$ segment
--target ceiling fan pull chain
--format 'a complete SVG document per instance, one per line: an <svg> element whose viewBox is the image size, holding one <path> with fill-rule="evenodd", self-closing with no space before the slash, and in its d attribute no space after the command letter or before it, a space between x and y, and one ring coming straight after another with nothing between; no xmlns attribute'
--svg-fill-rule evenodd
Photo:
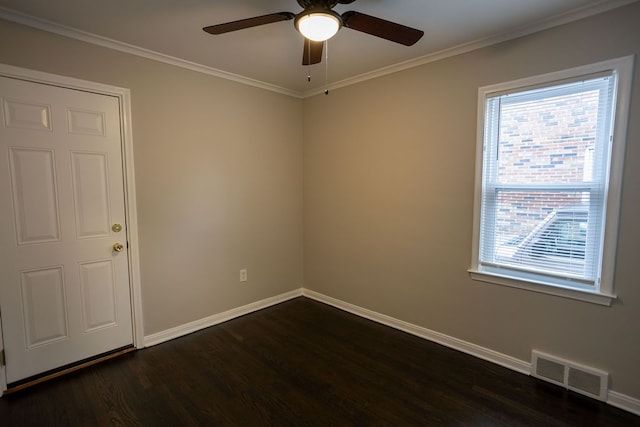
<svg viewBox="0 0 640 427"><path fill-rule="evenodd" d="M329 63L328 57L328 53L329 47L328 49L329 41L327 40L323 43L325 43L325 95L329 95L328 80L328 61Z"/></svg>
<svg viewBox="0 0 640 427"><path fill-rule="evenodd" d="M307 52L307 76L308 82L311 82L311 70L310 66L311 62L311 42L310 40L305 38L305 43L306 43L308 47Z"/></svg>

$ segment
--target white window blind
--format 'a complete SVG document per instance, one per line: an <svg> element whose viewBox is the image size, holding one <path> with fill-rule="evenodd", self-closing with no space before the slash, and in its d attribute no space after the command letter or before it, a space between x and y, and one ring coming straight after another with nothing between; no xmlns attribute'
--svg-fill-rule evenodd
<svg viewBox="0 0 640 427"><path fill-rule="evenodd" d="M609 168L611 152L611 135L615 101L616 76L613 71L566 81L501 92L486 97L484 135L478 266L482 270L553 285L592 289L597 288L600 278Z"/></svg>

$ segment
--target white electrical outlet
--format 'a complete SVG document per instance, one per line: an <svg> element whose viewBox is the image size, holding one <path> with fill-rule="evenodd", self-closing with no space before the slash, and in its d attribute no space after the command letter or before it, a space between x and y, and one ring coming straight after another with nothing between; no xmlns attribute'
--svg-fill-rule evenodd
<svg viewBox="0 0 640 427"><path fill-rule="evenodd" d="M247 269L241 269L239 273L240 281L241 282L246 282L248 279L247 273Z"/></svg>

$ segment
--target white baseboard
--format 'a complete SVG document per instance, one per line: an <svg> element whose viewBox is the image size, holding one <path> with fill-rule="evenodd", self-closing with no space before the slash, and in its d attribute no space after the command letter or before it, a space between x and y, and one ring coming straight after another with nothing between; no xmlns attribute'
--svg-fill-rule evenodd
<svg viewBox="0 0 640 427"><path fill-rule="evenodd" d="M636 399L632 397L613 391L608 391L608 397L606 403L610 405L627 411L640 416L640 399Z"/></svg>
<svg viewBox="0 0 640 427"><path fill-rule="evenodd" d="M312 291L307 289L303 289L303 296L319 301L351 313L411 334L482 359L527 375L531 373L531 366L530 362L520 360L480 346L422 327L382 314Z"/></svg>
<svg viewBox="0 0 640 427"><path fill-rule="evenodd" d="M146 347L155 345L186 335L208 327L216 325L227 321L268 307L303 295L302 288L262 300L239 307L173 328L146 336L144 338L144 346Z"/></svg>

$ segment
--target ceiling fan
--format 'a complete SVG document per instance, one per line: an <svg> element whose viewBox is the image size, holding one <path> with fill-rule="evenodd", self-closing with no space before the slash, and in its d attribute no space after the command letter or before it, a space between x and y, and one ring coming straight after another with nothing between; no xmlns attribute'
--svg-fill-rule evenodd
<svg viewBox="0 0 640 427"><path fill-rule="evenodd" d="M349 28L407 46L413 45L423 36L424 32L416 29L358 12L348 11L341 15L332 10L337 4L350 4L356 0L297 0L297 2L304 10L297 14L289 12L279 12L225 23L204 27L205 32L216 35L286 20L294 19L295 28L305 37L302 65L316 64L321 62L324 42L336 34L341 27Z"/></svg>

